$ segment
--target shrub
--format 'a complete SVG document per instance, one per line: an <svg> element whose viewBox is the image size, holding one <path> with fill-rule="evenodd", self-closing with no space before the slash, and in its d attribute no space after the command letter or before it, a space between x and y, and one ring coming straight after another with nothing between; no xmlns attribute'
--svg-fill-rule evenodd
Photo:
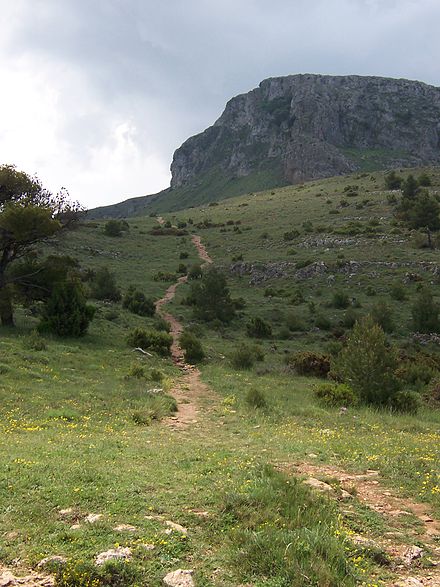
<svg viewBox="0 0 440 587"><path fill-rule="evenodd" d="M270 338L272 335L272 328L271 324L259 317L254 317L248 322L246 326L247 334L249 337L260 338Z"/></svg>
<svg viewBox="0 0 440 587"><path fill-rule="evenodd" d="M263 392L255 388L251 388L246 392L245 400L248 406L255 409L263 409L267 407L267 401L265 396Z"/></svg>
<svg viewBox="0 0 440 587"><path fill-rule="evenodd" d="M348 339L347 344L338 357L335 370L336 374L341 377L343 382L349 384L358 395L361 402L368 404L381 405L389 404L390 400L399 388L399 382L396 375L396 371L398 363L396 351L387 344L386 336L382 328L374 322L370 315L358 321L355 325Z"/></svg>
<svg viewBox="0 0 440 587"><path fill-rule="evenodd" d="M181 346L184 351L184 355L185 361L191 364L200 362L205 358L205 354L201 343L198 339L192 332L184 331L180 336L179 341Z"/></svg>
<svg viewBox="0 0 440 587"><path fill-rule="evenodd" d="M431 186L432 183L430 177L425 173L424 173L420 175L417 180L419 185L423 187L427 187Z"/></svg>
<svg viewBox="0 0 440 587"><path fill-rule="evenodd" d="M435 408L440 408L440 380L436 379L432 384L429 389L425 392L424 397L425 401L431 406Z"/></svg>
<svg viewBox="0 0 440 587"><path fill-rule="evenodd" d="M315 392L316 397L324 404L330 406L348 406L355 405L358 401L358 397L351 387L345 384L337 384L327 383L319 386Z"/></svg>
<svg viewBox="0 0 440 587"><path fill-rule="evenodd" d="M323 330L330 330L332 326L332 324L329 318L328 318L322 314L318 314L315 318L315 326L320 329Z"/></svg>
<svg viewBox="0 0 440 587"><path fill-rule="evenodd" d="M181 251L183 252L180 252L179 259L183 260L188 258L189 257L189 253L185 251Z"/></svg>
<svg viewBox="0 0 440 587"><path fill-rule="evenodd" d="M371 315L375 323L379 325L386 333L390 333L393 331L394 327L392 312L391 307L383 301L379 301L375 304L374 304L371 310Z"/></svg>
<svg viewBox="0 0 440 587"><path fill-rule="evenodd" d="M402 301L406 300L406 293L405 289L401 283L396 282L390 286L390 291L389 289L390 297L394 300L398 301Z"/></svg>
<svg viewBox="0 0 440 587"><path fill-rule="evenodd" d="M421 397L417 392L405 390L402 390L395 393L391 399L390 403L390 407L394 410L398 412L413 414L417 413L421 405Z"/></svg>
<svg viewBox="0 0 440 587"><path fill-rule="evenodd" d="M303 294L301 290L298 288L292 295L291 299L291 303L295 305L300 305L305 302L305 299Z"/></svg>
<svg viewBox="0 0 440 587"><path fill-rule="evenodd" d="M145 378L145 371L143 366L138 364L133 364L130 368L127 377L131 377L139 379L141 379Z"/></svg>
<svg viewBox="0 0 440 587"><path fill-rule="evenodd" d="M246 345L242 345L236 348L231 354L230 359L233 368L243 370L252 368L256 360L254 351L250 346Z"/></svg>
<svg viewBox="0 0 440 587"><path fill-rule="evenodd" d="M331 305L335 308L339 309L343 309L347 308L350 304L350 300L348 295L346 292L338 291L333 294Z"/></svg>
<svg viewBox="0 0 440 587"><path fill-rule="evenodd" d="M286 315L285 322L290 331L294 332L298 331L299 332L304 332L307 328L305 322L301 316L294 312L290 312Z"/></svg>
<svg viewBox="0 0 440 587"><path fill-rule="evenodd" d="M173 340L172 336L165 332L154 330L145 330L141 328L137 328L132 330L127 337L127 342L129 346L151 351L163 356L169 356L171 347Z"/></svg>
<svg viewBox="0 0 440 587"><path fill-rule="evenodd" d="M420 389L424 386L430 383L430 382L435 376L436 370L423 363L408 363L399 369L397 373L400 379L405 383L418 389Z"/></svg>
<svg viewBox="0 0 440 587"><path fill-rule="evenodd" d="M297 374L300 375L320 377L327 377L330 370L330 358L326 355L310 351L302 351L293 354L287 357L287 362L289 366L293 367Z"/></svg>
<svg viewBox="0 0 440 587"><path fill-rule="evenodd" d="M114 275L105 267L101 267L96 273L93 278L91 286L91 296L97 300L103 300L117 302L121 299L121 294L116 282Z"/></svg>
<svg viewBox="0 0 440 587"><path fill-rule="evenodd" d="M104 313L104 318L109 321L116 321L119 317L119 312L113 309L110 309Z"/></svg>
<svg viewBox="0 0 440 587"><path fill-rule="evenodd" d="M117 237L121 236L121 235L124 230L128 230L129 227L127 223L124 221L114 219L110 219L104 226L104 235L112 237Z"/></svg>
<svg viewBox="0 0 440 587"><path fill-rule="evenodd" d="M391 190L400 190L403 181L403 177L397 176L395 171L392 171L386 175L385 178L385 185L386 189Z"/></svg>
<svg viewBox="0 0 440 587"><path fill-rule="evenodd" d="M200 279L202 276L202 270L200 265L198 264L194 264L189 268L187 272L188 278L189 280L193 280Z"/></svg>
<svg viewBox="0 0 440 587"><path fill-rule="evenodd" d="M285 241L289 241L293 240L299 236L300 234L298 230L293 230L284 233L283 238Z"/></svg>
<svg viewBox="0 0 440 587"><path fill-rule="evenodd" d="M201 279L192 283L190 296L194 307L194 316L201 320L208 321L219 320L223 323L227 323L231 321L235 314L234 304L231 298L229 290L227 286L226 278L220 271L212 267L203 274Z"/></svg>
<svg viewBox="0 0 440 587"><path fill-rule="evenodd" d="M357 314L353 308L348 308L344 314L343 319L342 317L341 324L346 328L352 328L356 322L358 318Z"/></svg>
<svg viewBox="0 0 440 587"><path fill-rule="evenodd" d="M135 314L142 316L153 316L155 313L155 305L154 301L150 298L146 298L144 294L136 289L134 286L130 286L125 295L122 304L124 308Z"/></svg>
<svg viewBox="0 0 440 587"><path fill-rule="evenodd" d="M153 279L154 281L167 282L173 282L177 279L174 273L166 272L162 271L158 271L157 273L153 275Z"/></svg>
<svg viewBox="0 0 440 587"><path fill-rule="evenodd" d="M133 585L137 583L136 570L133 565L129 565L118 561L109 561L104 565L98 566L81 561L77 562L70 562L64 565L56 564L55 575L55 583L56 587L121 587L129 585Z"/></svg>
<svg viewBox="0 0 440 587"><path fill-rule="evenodd" d="M440 331L440 324L438 315L439 313L439 306L434 300L432 294L429 290L424 288L421 291L411 309L414 330L423 333L435 333Z"/></svg>
<svg viewBox="0 0 440 587"><path fill-rule="evenodd" d="M153 324L153 327L155 330L167 332L169 333L171 330L171 326L169 322L165 320L162 316L156 315L155 316Z"/></svg>
<svg viewBox="0 0 440 587"><path fill-rule="evenodd" d="M79 337L84 335L87 331L89 325L95 313L95 307L87 305L81 284L77 282L73 281L63 283L56 285L44 308L42 320L38 328L40 332L51 332L59 336L66 336Z"/></svg>
<svg viewBox="0 0 440 587"><path fill-rule="evenodd" d="M25 349L37 351L42 351L47 349L47 345L45 340L40 334L37 330L33 330L30 335L24 337L23 341L23 345Z"/></svg>
<svg viewBox="0 0 440 587"><path fill-rule="evenodd" d="M149 380L160 383L161 382L165 379L165 374L164 376L163 372L158 369L154 368L150 368L146 376Z"/></svg>
<svg viewBox="0 0 440 587"><path fill-rule="evenodd" d="M185 263L180 263L177 270L177 273L182 275L186 275L187 273L187 265L183 264Z"/></svg>

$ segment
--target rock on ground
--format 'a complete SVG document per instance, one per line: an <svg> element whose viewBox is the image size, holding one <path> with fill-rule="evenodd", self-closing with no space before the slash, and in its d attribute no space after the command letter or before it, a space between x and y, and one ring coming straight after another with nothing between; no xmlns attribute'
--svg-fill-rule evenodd
<svg viewBox="0 0 440 587"><path fill-rule="evenodd" d="M97 555L95 559L95 564L99 566L110 560L130 560L132 554L130 548L126 547L118 547L114 549L110 549Z"/></svg>
<svg viewBox="0 0 440 587"><path fill-rule="evenodd" d="M192 577L193 573L193 570L185 570L179 569L169 573L163 578L164 584L168 587L195 587L194 581Z"/></svg>

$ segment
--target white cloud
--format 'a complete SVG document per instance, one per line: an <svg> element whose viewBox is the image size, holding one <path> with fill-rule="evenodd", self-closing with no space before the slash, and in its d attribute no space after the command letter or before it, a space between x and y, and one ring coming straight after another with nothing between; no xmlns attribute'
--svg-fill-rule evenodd
<svg viewBox="0 0 440 587"><path fill-rule="evenodd" d="M189 136L212 124L232 95L249 90L266 77L293 73L364 74L417 79L439 85L440 73L435 57L440 53L440 37L436 31L440 16L439 0L271 0L222 0L169 0L161 3L149 0L0 0L3 27L0 39L0 64L2 88L0 95L0 162L12 162L30 173L36 172L53 191L64 185L74 198L89 206L102 205L136 195L156 192L168 185L172 151Z"/></svg>

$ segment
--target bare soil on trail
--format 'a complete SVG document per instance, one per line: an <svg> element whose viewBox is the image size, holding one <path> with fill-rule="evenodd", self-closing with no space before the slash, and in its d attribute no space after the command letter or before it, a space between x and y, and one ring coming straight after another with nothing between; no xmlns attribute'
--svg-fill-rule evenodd
<svg viewBox="0 0 440 587"><path fill-rule="evenodd" d="M168 288L164 296L156 302L156 311L170 324L173 341L171 349L172 358L175 365L179 367L183 373L170 392L177 401L178 410L175 416L169 418L164 422L175 429L181 429L197 422L201 399L212 396L212 391L200 380L200 372L195 366L187 364L184 359L184 353L179 344L179 337L183 329L182 325L177 318L165 310L165 305L174 298L177 288L187 282L187 276L183 276ZM192 235L191 239L198 252L200 259L204 262L202 267L212 263L212 259L207 252L198 235ZM164 223L163 217L156 218L160 224Z"/></svg>
<svg viewBox="0 0 440 587"><path fill-rule="evenodd" d="M374 470L368 470L362 474L349 473L335 466L304 462L294 464L278 464L279 468L289 473L323 481L332 485L336 481L340 488L355 496L358 501L383 517L390 530L384 533L380 538L374 537L371 542L378 544L389 556L393 563L393 571L396 577L386 584L390 587L423 586L440 587L440 521L434 518L428 504L417 502L408 498L400 497L396 491L382 485L379 472ZM413 546L421 547L426 558L433 564L430 568L424 568L420 555L410 561ZM355 507L353 500L342 499L341 507L345 514L350 513ZM369 536L360 536L358 541L369 540Z"/></svg>

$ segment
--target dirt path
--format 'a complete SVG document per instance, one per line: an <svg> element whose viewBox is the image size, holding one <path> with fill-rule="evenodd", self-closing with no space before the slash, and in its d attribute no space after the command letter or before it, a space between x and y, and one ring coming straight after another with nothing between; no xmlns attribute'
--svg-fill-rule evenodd
<svg viewBox="0 0 440 587"><path fill-rule="evenodd" d="M382 485L378 471L369 470L362 474L352 474L334 466L304 462L293 465L280 464L279 468L283 469L290 473L307 477L306 482L313 486L315 480L332 483L336 480L342 490L355 495L359 501L382 516L390 530L384 533L379 539L375 537L372 541L379 545L390 557L396 577L386 584L390 587L417 587L423 586L440 587L440 545L438 541L440 534L440 521L434 518L428 504L420 503L407 498L400 497L397 493ZM341 497L341 506L346 515L355 510L353 500ZM423 568L417 547L422 548L423 552L432 563L432 568ZM368 536L355 536L361 544L363 540L370 540ZM338 500L338 492L334 493Z"/></svg>
<svg viewBox="0 0 440 587"><path fill-rule="evenodd" d="M165 305L174 298L177 288L187 281L187 276L183 276L168 288L164 296L156 302L156 310L171 326L171 334L174 340L171 349L173 362L182 370L183 374L171 391L177 402L178 408L177 414L165 422L173 428L180 429L197 422L200 400L213 394L210 389L200 380L200 371L194 366L185 363L183 351L179 344L179 337L183 329L182 325L177 318L165 310ZM192 235L191 239L198 252L200 259L204 262L202 267L212 263L212 260L207 252L198 235ZM162 217L158 217L157 221L162 225L164 221Z"/></svg>

